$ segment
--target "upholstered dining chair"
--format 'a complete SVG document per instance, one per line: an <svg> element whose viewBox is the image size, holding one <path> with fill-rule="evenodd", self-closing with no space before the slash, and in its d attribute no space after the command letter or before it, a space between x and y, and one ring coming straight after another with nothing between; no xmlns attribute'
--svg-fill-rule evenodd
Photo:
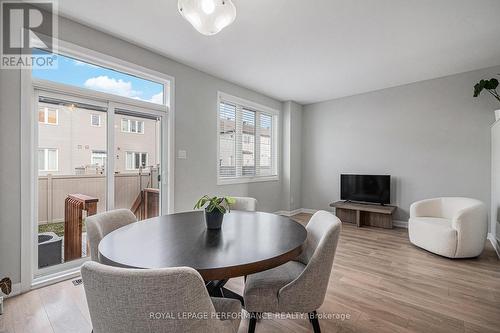
<svg viewBox="0 0 500 333"><path fill-rule="evenodd" d="M232 197L237 201L233 204L232 204L230 208L235 210L248 211L256 211L257 207L257 201L255 198L247 197Z"/></svg>
<svg viewBox="0 0 500 333"><path fill-rule="evenodd" d="M112 332L129 333L203 332L212 333L230 333L237 332L240 321L241 306L239 301L232 299L210 298L201 276L195 269L185 267L154 269L130 269L113 267L91 261L85 263L81 268L82 277L94 333L108 333Z"/></svg>
<svg viewBox="0 0 500 333"><path fill-rule="evenodd" d="M256 317L263 312L280 313L308 313L311 322L315 333L320 332L318 317L316 311L323 303L327 289L341 228L341 221L331 213L324 211L318 211L312 217L306 228L308 233L303 253L295 260L269 270L247 276L244 292L244 299L245 309L251 313L248 333L255 332Z"/></svg>
<svg viewBox="0 0 500 333"><path fill-rule="evenodd" d="M137 221L135 216L129 209L118 209L116 210L108 211L87 217L85 221L86 225L87 237L89 244L91 259L99 262L98 250L98 246L101 240L109 233L121 227Z"/></svg>

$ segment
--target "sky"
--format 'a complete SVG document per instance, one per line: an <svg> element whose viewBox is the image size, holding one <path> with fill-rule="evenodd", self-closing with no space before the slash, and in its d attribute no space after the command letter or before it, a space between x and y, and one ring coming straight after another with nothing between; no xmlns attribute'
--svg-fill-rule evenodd
<svg viewBox="0 0 500 333"><path fill-rule="evenodd" d="M102 67L61 55L57 55L58 65L56 69L52 68L48 69L38 68L34 68L32 72L33 77L53 81L60 83L99 91L151 102L158 104L163 104L163 85L155 82L146 80L130 75Z"/></svg>

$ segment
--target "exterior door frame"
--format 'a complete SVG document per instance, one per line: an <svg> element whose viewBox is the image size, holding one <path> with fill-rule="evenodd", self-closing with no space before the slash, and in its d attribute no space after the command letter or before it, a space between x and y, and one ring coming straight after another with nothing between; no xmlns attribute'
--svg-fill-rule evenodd
<svg viewBox="0 0 500 333"><path fill-rule="evenodd" d="M44 271L44 275L36 278L37 268L37 233L35 233L35 221L38 225L37 216L37 186L33 180L38 176L35 158L35 152L37 148L37 118L35 114L35 98L38 98L38 90L50 93L59 93L77 98L85 98L108 103L108 119L107 144L108 152L114 143L114 127L110 133L114 114L114 107L124 106L160 116L162 120L161 127L162 138L161 143L162 150L161 165L161 192L167 194L162 196L161 205L163 213L172 213L174 209L174 176L175 148L174 143L175 81L173 77L135 64L63 41L59 41L59 54L67 56L164 84L164 100L169 102L169 105L158 105L147 102L133 100L119 96L32 78L31 70L21 70L21 196L21 292L53 283L79 275L79 269L85 258L58 265L58 269ZM107 186L114 185L114 177L108 177L114 172L108 161L107 176ZM115 201L110 201L113 197L112 191L107 190L107 197L108 207L113 207Z"/></svg>

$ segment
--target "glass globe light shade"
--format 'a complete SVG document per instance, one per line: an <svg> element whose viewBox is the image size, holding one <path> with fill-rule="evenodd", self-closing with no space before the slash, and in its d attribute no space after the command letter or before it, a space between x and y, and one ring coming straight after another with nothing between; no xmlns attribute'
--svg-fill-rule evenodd
<svg viewBox="0 0 500 333"><path fill-rule="evenodd" d="M199 32L208 36L216 34L229 25L236 19L236 9L231 0L178 0L178 9L181 15Z"/></svg>

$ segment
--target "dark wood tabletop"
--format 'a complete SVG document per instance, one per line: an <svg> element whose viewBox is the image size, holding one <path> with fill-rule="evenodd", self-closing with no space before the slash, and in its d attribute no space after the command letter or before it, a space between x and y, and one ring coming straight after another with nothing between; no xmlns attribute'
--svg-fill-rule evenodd
<svg viewBox="0 0 500 333"><path fill-rule="evenodd" d="M103 263L115 266L133 268L158 268L186 266L196 269L206 281L227 279L232 277L243 276L273 268L296 258L301 252L308 233L302 225L286 217L268 213L233 211L225 215L221 231L207 230L203 211L195 211L161 216L131 224L114 231L103 238L99 245L100 258Z"/></svg>

